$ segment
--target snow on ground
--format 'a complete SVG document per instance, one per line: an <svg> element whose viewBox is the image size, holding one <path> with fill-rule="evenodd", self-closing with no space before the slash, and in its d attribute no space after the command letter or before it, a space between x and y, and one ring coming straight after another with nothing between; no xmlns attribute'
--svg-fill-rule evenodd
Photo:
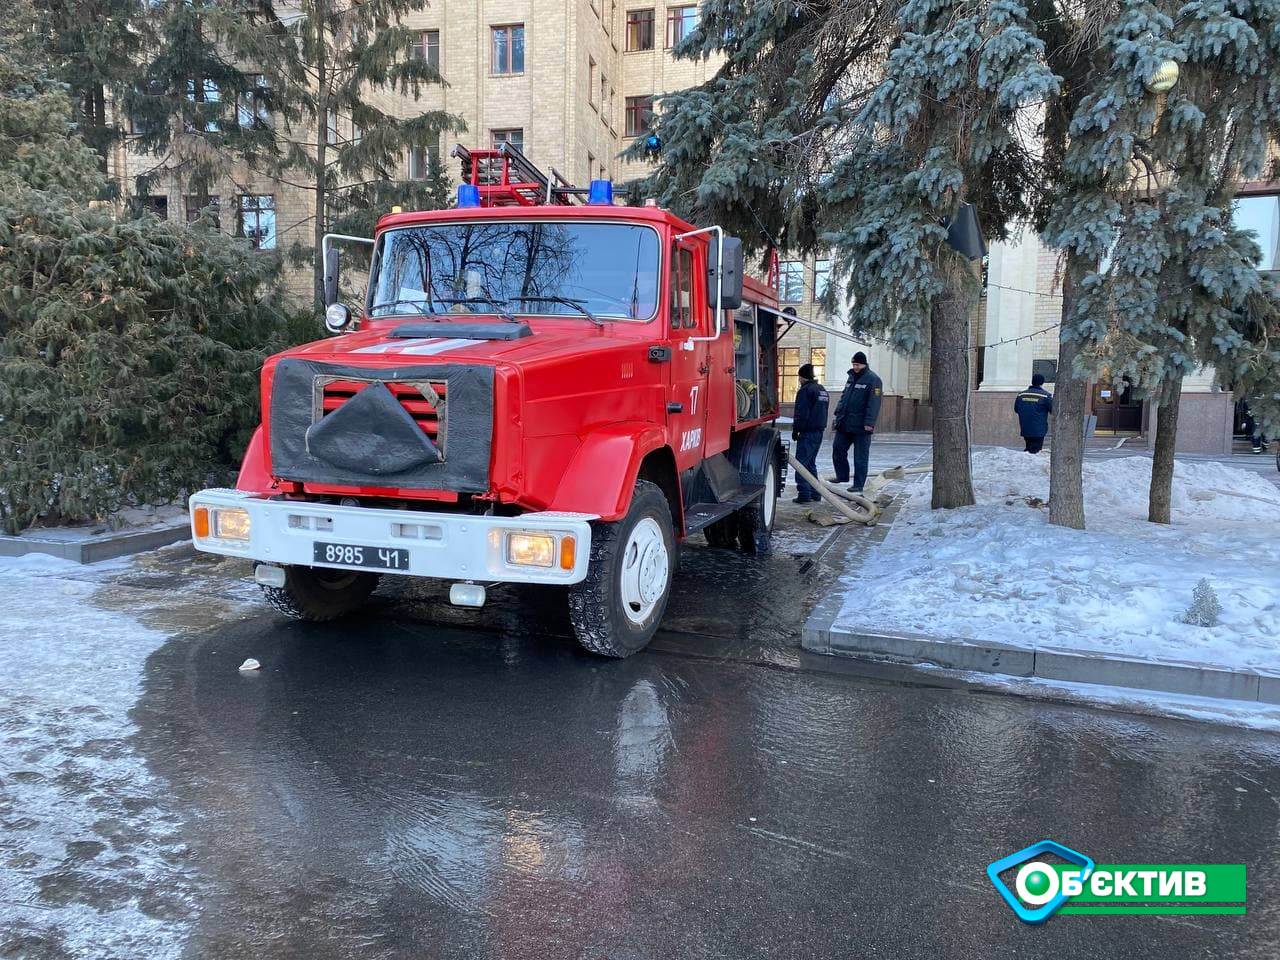
<svg viewBox="0 0 1280 960"><path fill-rule="evenodd" d="M135 730L127 714L139 696L144 659L168 638L131 617L98 604L112 589L108 576L129 565L129 560L84 567L43 555L0 559L0 742L0 955L30 957L168 957L180 954L187 918L193 915L193 893L186 874L179 820L163 803L164 792L129 741Z"/></svg>
<svg viewBox="0 0 1280 960"><path fill-rule="evenodd" d="M1146 522L1151 460L1140 456L1085 462L1086 532L1049 526L1047 506L1049 457L990 447L973 453L977 506L953 511L930 511L927 476L917 482L887 537L844 582L846 599L836 627L898 630L942 637L1091 649L1120 655L1179 660L1241 668L1280 669L1280 490L1259 475L1212 461L1178 461L1175 468L1172 526ZM1180 622L1200 578L1209 579L1223 607L1216 627L1193 626Z"/></svg>
<svg viewBox="0 0 1280 960"><path fill-rule="evenodd" d="M35 539L63 542L79 542L114 532L143 532L158 528L184 525L188 520L189 514L184 503L158 506L126 507L100 521L73 525L34 525L21 532L19 536Z"/></svg>

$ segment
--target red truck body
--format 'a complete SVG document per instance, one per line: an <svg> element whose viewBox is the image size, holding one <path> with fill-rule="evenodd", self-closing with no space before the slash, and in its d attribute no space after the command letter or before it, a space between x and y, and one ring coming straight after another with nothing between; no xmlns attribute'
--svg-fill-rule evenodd
<svg viewBox="0 0 1280 960"><path fill-rule="evenodd" d="M716 321L718 237L655 207L555 204L530 206L523 203L388 215L378 223L370 291L351 331L286 351L267 360L260 377L263 421L246 454L235 491L207 491L192 498L193 533L197 548L259 560L258 578L277 605L307 619L316 575L334 600L338 572L371 570L447 577L465 585L507 581L564 582L580 592L595 584L635 597L619 621L636 635L620 648L613 641L584 644L600 652L623 656L647 642L665 605L675 542L700 529L717 546L765 547L783 459L771 422L777 415L776 363L777 303L771 288L742 277L741 304ZM622 225L656 232L642 241L656 252L656 277L638 267L633 290L645 283L653 316L588 317L577 302L526 304L446 296L443 303L396 300L381 308L373 303L375 283L387 288L384 244L411 242L425 228L498 232L513 223L571 232L575 225ZM471 436L488 432L487 464L474 464L468 479L438 484L379 464L378 457L405 440L403 408L446 467L466 452ZM319 425L359 396L363 419L326 454ZM522 567L526 533L541 564L543 539L560 552L558 568ZM396 539L409 528L430 539L436 554ZM377 416L371 386L393 407L384 431ZM361 475L358 455L366 443L372 475ZM301 531L316 540L313 565L310 550L293 536ZM633 293L630 313L647 312ZM611 547L618 532L632 539ZM489 547L466 538L479 532Z"/></svg>

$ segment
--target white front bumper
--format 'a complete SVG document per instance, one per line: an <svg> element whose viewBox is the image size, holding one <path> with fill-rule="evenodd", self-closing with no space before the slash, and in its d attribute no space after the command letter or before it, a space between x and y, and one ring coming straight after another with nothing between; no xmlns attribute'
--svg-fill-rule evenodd
<svg viewBox="0 0 1280 960"><path fill-rule="evenodd" d="M345 506L267 499L237 490L209 489L190 497L193 544L198 550L230 556L239 556L270 564L330 567L341 569L373 569L365 566L315 561L314 544L320 542L379 548L398 548L408 550L409 568L382 572L455 580L573 584L585 579L589 559L593 514L535 512L512 518ZM569 534L576 539L572 569L515 565L507 561L506 540L507 533L551 534L556 537L555 557L559 560L561 539ZM249 540L241 541L197 536L193 514L198 507L244 509L250 516Z"/></svg>

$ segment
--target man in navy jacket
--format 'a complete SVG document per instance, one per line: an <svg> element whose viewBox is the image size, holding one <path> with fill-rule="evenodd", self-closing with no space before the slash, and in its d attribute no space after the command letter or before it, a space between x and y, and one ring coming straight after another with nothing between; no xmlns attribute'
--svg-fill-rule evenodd
<svg viewBox="0 0 1280 960"><path fill-rule="evenodd" d="M816 459L827 424L829 405L829 396L827 390L815 380L813 365L806 363L799 368L798 375L802 383L795 398L792 438L795 443L795 456L798 462L816 476L817 472ZM820 498L816 490L797 472L796 483L798 495L793 502L800 503L817 502Z"/></svg>
<svg viewBox="0 0 1280 960"><path fill-rule="evenodd" d="M853 356L847 382L836 410L834 419L833 460L837 483L847 482L850 477L848 455L850 447L854 450L853 483L848 488L850 492L862 493L868 472L870 445L881 405L883 389L881 379L868 367L865 353L858 351Z"/></svg>
<svg viewBox="0 0 1280 960"><path fill-rule="evenodd" d="M1046 377L1038 373L1033 375L1031 387L1018 394L1013 407L1020 421L1020 431L1025 443L1025 452L1035 454L1041 451L1044 439L1048 432L1049 418L1053 411L1053 397L1043 386Z"/></svg>

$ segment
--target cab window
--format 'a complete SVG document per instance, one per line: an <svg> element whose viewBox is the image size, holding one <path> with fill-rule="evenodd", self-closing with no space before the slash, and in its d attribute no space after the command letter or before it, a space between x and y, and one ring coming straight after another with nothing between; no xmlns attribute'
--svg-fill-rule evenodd
<svg viewBox="0 0 1280 960"><path fill-rule="evenodd" d="M677 247L672 258L673 270L670 286L670 322L673 329L682 327L691 328L697 325L693 307L693 255L691 250Z"/></svg>

